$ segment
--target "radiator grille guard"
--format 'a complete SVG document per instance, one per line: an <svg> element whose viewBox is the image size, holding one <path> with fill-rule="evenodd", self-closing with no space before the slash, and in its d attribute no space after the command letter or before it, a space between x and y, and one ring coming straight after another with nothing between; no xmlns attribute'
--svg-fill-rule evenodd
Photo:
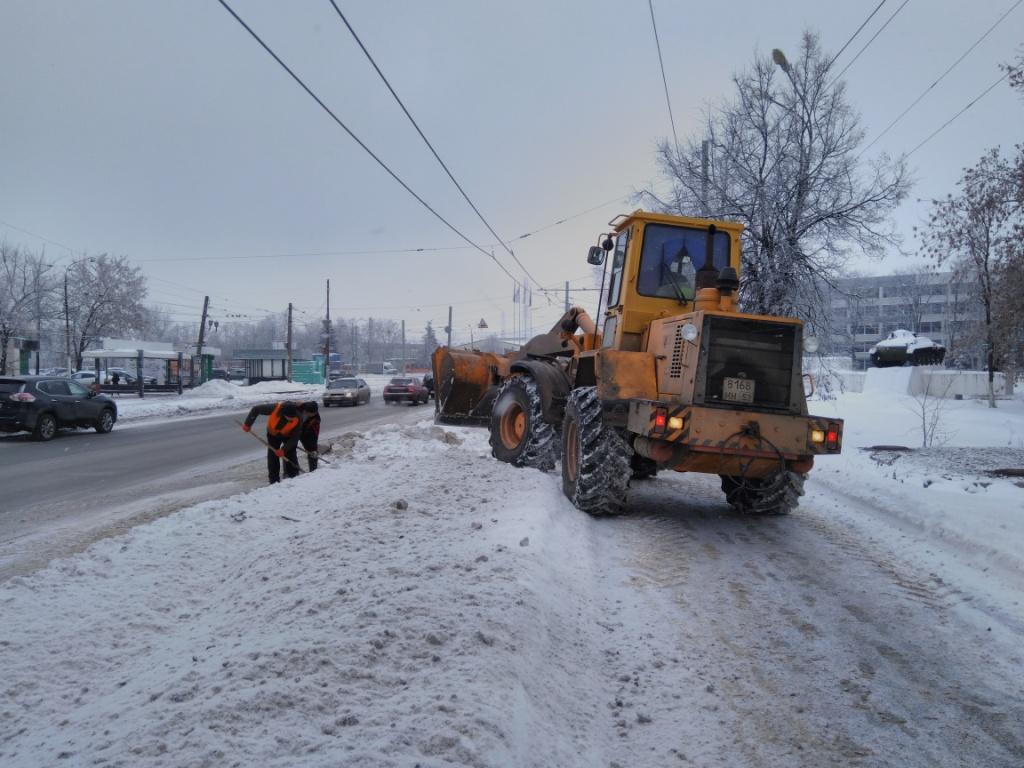
<svg viewBox="0 0 1024 768"><path fill-rule="evenodd" d="M801 343L801 328L797 325L713 316L707 316L705 320L701 338L701 349L695 396L695 403L733 408L766 409L799 413L802 407L798 348ZM753 381L753 400L748 402L726 399L726 379Z"/></svg>

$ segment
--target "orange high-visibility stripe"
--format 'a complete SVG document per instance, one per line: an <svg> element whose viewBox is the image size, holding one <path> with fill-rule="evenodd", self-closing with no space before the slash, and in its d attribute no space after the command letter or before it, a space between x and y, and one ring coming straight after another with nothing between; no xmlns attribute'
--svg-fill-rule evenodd
<svg viewBox="0 0 1024 768"><path fill-rule="evenodd" d="M274 410L268 418L268 433L271 435L284 437L292 433L300 425L300 417L285 418L281 416L281 410L284 403L278 403Z"/></svg>

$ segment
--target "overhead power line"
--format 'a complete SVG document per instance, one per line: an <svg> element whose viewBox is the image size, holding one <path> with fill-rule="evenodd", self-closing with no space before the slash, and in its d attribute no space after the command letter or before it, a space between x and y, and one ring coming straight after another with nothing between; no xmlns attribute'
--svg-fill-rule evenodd
<svg viewBox="0 0 1024 768"><path fill-rule="evenodd" d="M679 143L670 100L669 92L657 28L655 15L653 7L653 0L648 0L649 7L661 74L663 82L664 90L675 146L678 150Z"/></svg>
<svg viewBox="0 0 1024 768"><path fill-rule="evenodd" d="M877 136L862 150L860 154L865 152L883 137L897 124L933 89L997 27L1004 21L1006 17L1016 9L1024 0L1018 0L1006 11L958 58L906 108Z"/></svg>
<svg viewBox="0 0 1024 768"><path fill-rule="evenodd" d="M865 44L852 59L831 82L828 87L831 88L859 58L875 40L888 26L909 2L911 0L904 0L904 1Z"/></svg>
<svg viewBox="0 0 1024 768"><path fill-rule="evenodd" d="M72 248L58 241L53 240L23 228L14 225L0 219L0 224L38 239L44 242L52 244L65 249L71 254L75 253ZM64 257L58 257L58 259Z"/></svg>
<svg viewBox="0 0 1024 768"><path fill-rule="evenodd" d="M526 268L512 250L497 233L468 195L426 136L372 56L361 39L334 0L328 0L367 58L401 109L450 179L477 216L504 249L529 278L536 284L541 285Z"/></svg>
<svg viewBox="0 0 1024 768"><path fill-rule="evenodd" d="M826 67L826 72L832 65L853 41L881 8L887 0L882 0L861 24L840 49L831 59Z"/></svg>
<svg viewBox="0 0 1024 768"><path fill-rule="evenodd" d="M925 139L907 153L905 157L910 157L975 104L1002 82L1008 78L1010 73L1007 71L998 79L942 125L934 131Z"/></svg>
<svg viewBox="0 0 1024 768"><path fill-rule="evenodd" d="M191 261L240 260L259 259L298 258L346 256L390 255L465 250L470 250L473 246L448 246L446 247L417 247L413 248L333 251L280 253L270 254L247 254L226 256L206 256L158 257L143 259L132 259L137 263L149 263ZM509 240L510 243L520 241L623 200L625 196L618 196L597 205L522 234Z"/></svg>
<svg viewBox="0 0 1024 768"><path fill-rule="evenodd" d="M389 175L418 202L460 238L489 258L514 282L517 278L489 252L477 244L453 225L419 195L353 132L326 104L273 50L231 7L225 0L217 0L229 13L292 78L332 119L340 127Z"/></svg>

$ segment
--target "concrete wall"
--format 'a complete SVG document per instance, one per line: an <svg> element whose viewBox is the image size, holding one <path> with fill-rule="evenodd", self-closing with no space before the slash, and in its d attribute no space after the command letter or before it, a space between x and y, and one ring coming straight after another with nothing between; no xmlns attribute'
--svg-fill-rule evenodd
<svg viewBox="0 0 1024 768"><path fill-rule="evenodd" d="M908 367L870 368L864 374L863 392L883 394L887 392L903 394L921 395L927 392L932 396L952 399L958 396L967 399L988 397L988 373L983 371L961 371L929 366ZM995 395L999 396L1007 394L1006 379L1005 374L997 372L994 378Z"/></svg>

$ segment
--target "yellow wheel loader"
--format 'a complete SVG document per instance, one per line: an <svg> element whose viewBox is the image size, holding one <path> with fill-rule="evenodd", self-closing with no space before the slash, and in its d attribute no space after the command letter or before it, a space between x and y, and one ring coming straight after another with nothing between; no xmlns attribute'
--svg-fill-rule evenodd
<svg viewBox="0 0 1024 768"><path fill-rule="evenodd" d="M438 422L488 426L493 456L514 465L551 471L561 459L563 492L579 509L599 516L623 512L630 480L654 476L659 469L719 475L727 501L741 512L784 515L796 507L815 457L841 452L843 421L808 415L801 354L814 350L800 319L746 314L737 309L741 224L636 211L612 220L612 231L588 252L588 263L602 266L610 253L607 288L602 284L598 310L600 329L582 308L571 308L548 333L535 337L515 353L501 355L441 347L433 355Z"/></svg>

